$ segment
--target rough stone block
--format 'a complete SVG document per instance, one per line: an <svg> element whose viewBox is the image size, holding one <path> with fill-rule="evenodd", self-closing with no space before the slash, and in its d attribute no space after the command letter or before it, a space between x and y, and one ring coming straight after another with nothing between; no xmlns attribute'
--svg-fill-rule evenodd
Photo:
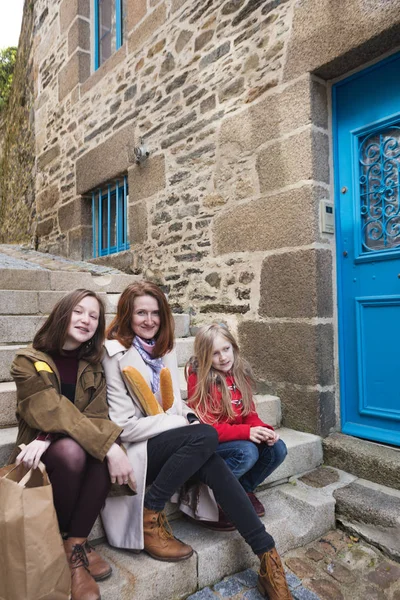
<svg viewBox="0 0 400 600"><path fill-rule="evenodd" d="M78 197L71 201L62 205L58 211L58 221L61 232L66 232L74 228L84 225L88 226L92 222L91 207L91 203L86 199Z"/></svg>
<svg viewBox="0 0 400 600"><path fill-rule="evenodd" d="M129 240L130 246L134 248L139 244L144 243L148 238L148 228L147 207L145 202L140 202L135 204L130 204L128 213L129 217Z"/></svg>
<svg viewBox="0 0 400 600"><path fill-rule="evenodd" d="M295 386L288 384L279 387L279 394L283 408L283 421L285 426L312 433L319 435L326 436L335 428L337 419L335 411L335 400L334 393L329 391L323 392L316 389L311 391L308 386Z"/></svg>
<svg viewBox="0 0 400 600"><path fill-rule="evenodd" d="M190 316L187 314L174 314L175 332L175 338L181 338L188 337L190 328Z"/></svg>
<svg viewBox="0 0 400 600"><path fill-rule="evenodd" d="M78 194L82 194L89 191L107 181L110 180L127 171L129 164L129 149L132 145L134 138L134 129L132 125L128 125L106 139L103 143L99 144L94 148L77 159L76 164L76 189Z"/></svg>
<svg viewBox="0 0 400 600"><path fill-rule="evenodd" d="M133 32L128 39L128 50L129 54L139 51L157 30L163 25L166 20L166 4L164 2L156 8L153 12L148 15L145 19Z"/></svg>
<svg viewBox="0 0 400 600"><path fill-rule="evenodd" d="M257 160L257 171L260 183L261 192L272 191L305 180L321 181L329 184L329 143L328 136L316 130L311 128L274 143L260 151Z"/></svg>
<svg viewBox="0 0 400 600"><path fill-rule="evenodd" d="M319 200L326 197L326 190L321 188L307 185L297 189L289 190L267 198L261 198L236 206L221 213L215 218L213 229L213 251L215 255L234 252L250 252L277 249L287 247L297 247L315 242L319 235L319 222L318 218Z"/></svg>
<svg viewBox="0 0 400 600"><path fill-rule="evenodd" d="M315 72L325 79L331 79L367 63L373 59L396 47L400 29L400 16L397 3L375 2L360 2L356 0L350 0L340 5L340 11L335 3L318 0L306 0L295 5L292 29L284 69L284 79L288 81L307 72Z"/></svg>
<svg viewBox="0 0 400 600"><path fill-rule="evenodd" d="M103 81L106 74L114 72L118 64L119 64L125 60L127 52L127 44L125 43L115 52L111 56L108 60L107 60L95 71L83 82L80 89L81 97L89 91L99 83Z"/></svg>
<svg viewBox="0 0 400 600"><path fill-rule="evenodd" d="M191 357L193 353L193 349L194 337L189 337L187 338L179 338L175 340L175 346L177 357L178 362L178 366L183 367Z"/></svg>
<svg viewBox="0 0 400 600"><path fill-rule="evenodd" d="M127 31L130 32L143 18L146 14L147 10L147 5L146 0L131 0L127 5Z"/></svg>
<svg viewBox="0 0 400 600"><path fill-rule="evenodd" d="M85 81L90 76L90 54L81 50L77 50L71 57L67 64L61 69L58 75L58 95L59 101L62 101L68 93L69 94L74 89L77 84Z"/></svg>
<svg viewBox="0 0 400 600"><path fill-rule="evenodd" d="M163 155L152 156L144 163L140 165L136 165L130 168L128 172L129 198L130 202L137 202L145 198L147 198L164 189L166 185L165 170L165 156Z"/></svg>
<svg viewBox="0 0 400 600"><path fill-rule="evenodd" d="M0 429L11 427L16 425L16 418L15 414L16 406L16 387L14 382L4 382L0 384Z"/></svg>
<svg viewBox="0 0 400 600"><path fill-rule="evenodd" d="M254 396L257 412L261 420L275 428L280 427L281 423L281 403L279 398L275 396L265 395L256 395Z"/></svg>
<svg viewBox="0 0 400 600"><path fill-rule="evenodd" d="M395 559L399 560L400 556L400 492L365 480L360 479L355 482L334 492L334 496L336 500L336 514L341 523L353 530L373 544L378 546Z"/></svg>
<svg viewBox="0 0 400 600"><path fill-rule="evenodd" d="M57 158L60 154L60 146L57 144L51 147L40 155L37 160L37 166L39 171L44 169L48 164Z"/></svg>
<svg viewBox="0 0 400 600"><path fill-rule="evenodd" d="M8 460L14 448L17 435L17 427L13 428L0 429L0 468L8 463Z"/></svg>
<svg viewBox="0 0 400 600"><path fill-rule="evenodd" d="M260 315L268 317L332 317L332 256L329 250L319 250L312 249L269 256L263 261L261 274L260 293L261 298L259 309Z"/></svg>
<svg viewBox="0 0 400 600"><path fill-rule="evenodd" d="M50 289L60 291L70 291L76 288L84 288L98 292L107 292L118 293L123 291L126 286L142 279L139 277L125 274L111 275L92 276L91 273L85 272L53 271L50 274Z"/></svg>
<svg viewBox="0 0 400 600"><path fill-rule="evenodd" d="M36 201L37 213L41 214L51 209L58 203L59 199L59 190L57 185L51 185L46 188L36 196Z"/></svg>
<svg viewBox="0 0 400 600"><path fill-rule="evenodd" d="M324 454L324 462L327 464L373 482L400 490L400 449L374 443L338 433L334 433L326 438L323 442Z"/></svg>
<svg viewBox="0 0 400 600"><path fill-rule="evenodd" d="M93 258L92 226L83 226L68 231L68 257L73 260L83 260Z"/></svg>
<svg viewBox="0 0 400 600"><path fill-rule="evenodd" d="M36 314L38 311L38 293L35 291L16 291L0 290L0 315Z"/></svg>
<svg viewBox="0 0 400 600"><path fill-rule="evenodd" d="M254 368L256 375L262 379L272 382L288 382L297 384L326 386L334 384L333 359L333 329L331 324L322 324L314 325L303 323L266 323L255 321L246 321L239 324L240 345L244 355Z"/></svg>
<svg viewBox="0 0 400 600"><path fill-rule="evenodd" d="M52 218L48 218L50 219L40 220L37 223L36 230L36 234L38 238L49 235L53 230L54 226L54 219Z"/></svg>
<svg viewBox="0 0 400 600"><path fill-rule="evenodd" d="M26 290L49 289L50 281L50 272L45 270L35 269L30 270L24 269L0 269L0 290Z"/></svg>
<svg viewBox="0 0 400 600"><path fill-rule="evenodd" d="M15 315L11 315L7 316L0 316L0 344L9 344L28 343L32 341L36 332L43 322L43 317L30 315L29 316Z"/></svg>
<svg viewBox="0 0 400 600"><path fill-rule="evenodd" d="M18 345L8 346L2 345L0 348L0 382L8 381L6 382L12 381L10 373L10 368L16 351L20 348L26 347L23 345Z"/></svg>
<svg viewBox="0 0 400 600"><path fill-rule="evenodd" d="M251 151L267 141L278 138L304 125L313 124L326 129L328 124L326 89L324 85L308 76L286 87L277 87L275 93L266 96L256 104L250 106L236 115L224 119L221 126L219 142L222 154L226 151L231 152L228 145L232 144L240 152Z"/></svg>
<svg viewBox="0 0 400 600"><path fill-rule="evenodd" d="M90 25L88 21L78 18L77 18L69 30L68 35L68 56L74 53L73 52L79 48L83 50L90 51Z"/></svg>
<svg viewBox="0 0 400 600"><path fill-rule="evenodd" d="M90 19L90 0L63 0L60 5L60 28L61 34L65 33L74 19L79 15Z"/></svg>

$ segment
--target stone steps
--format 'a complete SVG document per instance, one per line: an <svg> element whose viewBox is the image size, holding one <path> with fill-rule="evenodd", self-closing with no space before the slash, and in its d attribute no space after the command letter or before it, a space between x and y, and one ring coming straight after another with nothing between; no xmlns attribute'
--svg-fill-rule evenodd
<svg viewBox="0 0 400 600"><path fill-rule="evenodd" d="M400 448L393 447L368 441L342 434L336 433L325 438L323 442L324 456L324 463L331 466L367 480L399 490L400 490Z"/></svg>
<svg viewBox="0 0 400 600"><path fill-rule="evenodd" d="M99 292L106 292L119 293L123 291L127 285L143 279L138 276L123 274L92 275L90 272L83 272L18 269L0 269L0 290L7 290L14 291L19 290L44 291L48 290L57 291L70 291L76 288L84 288Z"/></svg>
<svg viewBox="0 0 400 600"><path fill-rule="evenodd" d="M189 559L178 563L156 562L143 552L139 554L113 548L103 542L97 549L112 564L114 571L112 578L100 584L102 600L137 600L152 600L159 598L170 600L186 597L197 590L221 580L225 576L242 570L248 567L257 565L258 561L238 532L224 533L213 532L181 519L173 521L172 526L175 535L193 547L196 553ZM334 499L319 491L286 484L258 493L266 508L266 515L262 519L268 531L273 535L280 553L307 543L322 535L334 526Z"/></svg>

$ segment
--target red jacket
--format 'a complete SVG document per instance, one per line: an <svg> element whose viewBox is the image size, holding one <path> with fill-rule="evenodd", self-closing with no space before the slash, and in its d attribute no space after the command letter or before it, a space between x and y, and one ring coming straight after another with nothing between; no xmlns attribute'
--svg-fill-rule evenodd
<svg viewBox="0 0 400 600"><path fill-rule="evenodd" d="M254 408L247 416L242 416L242 409L241 400L242 396L240 390L234 386L234 379L229 374L226 378L226 382L230 390L232 402L232 407L236 415L234 418L223 418L215 424L212 421L214 417L210 413L209 419L205 418L205 421L210 423L217 431L220 443L238 440L250 440L250 427L262 426L273 430L273 427L262 422ZM187 383L188 391L188 404L191 405L190 399L194 396L197 380L197 374L192 371L189 375ZM216 401L221 401L222 394L217 388L214 393Z"/></svg>

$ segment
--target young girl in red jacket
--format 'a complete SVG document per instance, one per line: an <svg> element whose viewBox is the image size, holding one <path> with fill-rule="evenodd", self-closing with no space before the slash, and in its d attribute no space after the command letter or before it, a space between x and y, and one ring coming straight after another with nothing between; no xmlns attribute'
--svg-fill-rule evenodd
<svg viewBox="0 0 400 600"><path fill-rule="evenodd" d="M254 494L254 490L283 462L287 453L286 445L272 427L261 420L256 412L252 390L254 379L250 366L241 356L237 342L227 328L221 324L214 323L203 327L196 334L194 345L194 355L189 361L186 368L188 391L188 404L195 411L202 422L212 425L218 431L219 445L216 451L224 459L247 493L258 515L262 517L265 513L264 507Z"/></svg>

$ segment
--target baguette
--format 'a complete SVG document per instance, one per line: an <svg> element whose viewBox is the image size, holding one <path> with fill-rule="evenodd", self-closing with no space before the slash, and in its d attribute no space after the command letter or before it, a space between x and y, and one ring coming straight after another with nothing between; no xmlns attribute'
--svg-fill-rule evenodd
<svg viewBox="0 0 400 600"><path fill-rule="evenodd" d="M129 366L122 368L123 376L128 388L138 400L147 416L151 416L164 413L163 409L158 402L142 375L136 368Z"/></svg>
<svg viewBox="0 0 400 600"><path fill-rule="evenodd" d="M160 373L160 390L163 408L165 412L173 406L174 400L174 396L172 380L171 374L169 369L164 367Z"/></svg>

